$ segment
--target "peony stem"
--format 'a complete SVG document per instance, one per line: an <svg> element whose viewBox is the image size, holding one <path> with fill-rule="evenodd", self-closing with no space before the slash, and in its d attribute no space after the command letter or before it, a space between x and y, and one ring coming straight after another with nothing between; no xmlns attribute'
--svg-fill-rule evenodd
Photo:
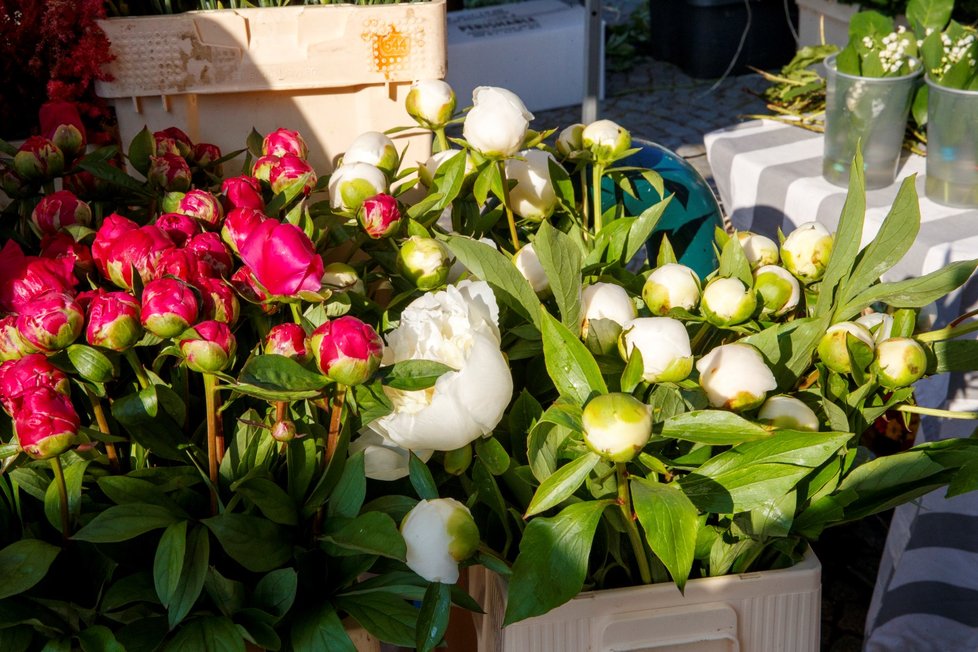
<svg viewBox="0 0 978 652"><path fill-rule="evenodd" d="M211 511L214 516L218 513L218 497L217 493L218 481L218 468L223 446L222 435L219 434L220 428L217 412L217 386L218 380L215 375L208 373L203 373L207 426L207 432L209 475L212 484L211 497Z"/></svg>
<svg viewBox="0 0 978 652"><path fill-rule="evenodd" d="M326 443L325 453L322 466L324 470L333 457L337 449L342 428L342 415L347 388L343 385L338 384L335 389L330 412L330 423Z"/></svg>
<svg viewBox="0 0 978 652"><path fill-rule="evenodd" d="M110 430L106 416L100 400L90 389L86 388L86 393L91 403L96 421L100 431L106 435L111 435ZM111 470L116 474L120 473L120 464L117 452L113 442L105 442L106 451Z"/></svg>
<svg viewBox="0 0 978 652"><path fill-rule="evenodd" d="M978 419L978 412L954 411L935 408L930 408L914 405L904 404L896 407L896 410L902 412L930 416L954 419L966 419L971 420Z"/></svg>
<svg viewBox="0 0 978 652"><path fill-rule="evenodd" d="M582 167L580 174L580 186L582 195L581 199L582 227L583 234L589 233L588 228L589 219L588 194L587 173L586 168Z"/></svg>
<svg viewBox="0 0 978 652"><path fill-rule="evenodd" d="M978 320L968 324L962 325L950 325L946 327L917 335L916 339L923 342L932 342L949 340L959 336L973 332L978 330Z"/></svg>
<svg viewBox="0 0 978 652"><path fill-rule="evenodd" d="M514 253L520 250L518 234L515 222L515 218L511 207L508 184L503 160L498 160L497 165L501 179L502 191L502 200L506 212L510 234L514 249Z"/></svg>
<svg viewBox="0 0 978 652"><path fill-rule="evenodd" d="M302 317L301 310L299 304L295 303L289 303L290 308L293 316L294 322L298 325L302 326Z"/></svg>
<svg viewBox="0 0 978 652"><path fill-rule="evenodd" d="M601 183L604 172L604 165L599 163L594 163L592 169L592 196L591 198L593 210L593 216L594 234L598 234L603 229L603 217L601 205Z"/></svg>
<svg viewBox="0 0 978 652"><path fill-rule="evenodd" d="M648 557L635 521L627 479L628 475L625 464L621 462L615 462L615 468L617 476L618 494L618 503L624 517L629 540L638 564L639 571L643 584L650 584L652 580Z"/></svg>
<svg viewBox="0 0 978 652"><path fill-rule="evenodd" d="M142 363L139 359L134 349L131 348L125 351L125 356L136 376L142 390L149 387L151 383L144 367Z"/></svg>
<svg viewBox="0 0 978 652"><path fill-rule="evenodd" d="M437 151L439 152L449 150L449 144L446 136L444 126L435 129L434 132L436 139L438 147Z"/></svg>
<svg viewBox="0 0 978 652"><path fill-rule="evenodd" d="M68 498L66 483L59 455L50 459L50 464L54 473L54 480L57 484L59 493L60 503L60 512L63 538L66 542L70 537Z"/></svg>

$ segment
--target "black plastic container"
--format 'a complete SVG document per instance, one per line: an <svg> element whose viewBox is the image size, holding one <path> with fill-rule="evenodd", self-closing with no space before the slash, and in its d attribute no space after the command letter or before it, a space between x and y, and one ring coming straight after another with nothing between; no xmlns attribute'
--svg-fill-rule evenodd
<svg viewBox="0 0 978 652"><path fill-rule="evenodd" d="M797 28L797 6L793 0L690 0L650 0L650 45L652 58L677 64L688 75L699 78L714 78L722 76L736 55L736 61L730 74L750 73L748 66L767 70L781 67L791 59L797 48L788 20ZM750 7L750 24L741 52L737 55L738 46L748 23L747 1Z"/></svg>

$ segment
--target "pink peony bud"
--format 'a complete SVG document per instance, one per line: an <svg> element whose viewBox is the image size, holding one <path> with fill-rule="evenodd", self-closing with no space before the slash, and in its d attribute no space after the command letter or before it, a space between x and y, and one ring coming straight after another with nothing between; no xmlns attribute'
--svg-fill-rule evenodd
<svg viewBox="0 0 978 652"><path fill-rule="evenodd" d="M64 227L75 224L90 225L92 218L92 213L87 203L80 200L71 192L66 190L62 190L43 196L31 214L31 222L37 232L41 235L49 235L59 231Z"/></svg>
<svg viewBox="0 0 978 652"><path fill-rule="evenodd" d="M36 387L26 392L21 398L20 408L14 415L14 421L19 443L26 454L34 459L42 460L57 456L64 452L74 444L80 424L80 419L68 397L47 387Z"/></svg>
<svg viewBox="0 0 978 652"><path fill-rule="evenodd" d="M217 177L221 177L223 171L222 164L216 162L222 158L222 152L218 146L210 143L197 143L193 147L190 157L191 161L199 168L206 170Z"/></svg>
<svg viewBox="0 0 978 652"><path fill-rule="evenodd" d="M12 165L0 159L0 190L10 198L13 199L26 198L35 195L38 189L36 183L26 180L15 171Z"/></svg>
<svg viewBox="0 0 978 652"><path fill-rule="evenodd" d="M313 332L309 339L309 347L315 357L319 370L331 380L343 385L355 385L367 381L379 367L383 349L383 341L373 328L356 318L348 315L324 323Z"/></svg>
<svg viewBox="0 0 978 652"><path fill-rule="evenodd" d="M204 321L199 323L181 339L179 346L187 365L191 370L204 373L221 371L228 366L234 354L236 346L235 338L226 323L215 321Z"/></svg>
<svg viewBox="0 0 978 652"><path fill-rule="evenodd" d="M112 187L106 180L96 177L88 171L79 171L62 177L63 188L72 192L80 198L86 201L90 201L109 198L112 193ZM117 168L122 166L114 159L108 159L107 163Z"/></svg>
<svg viewBox="0 0 978 652"><path fill-rule="evenodd" d="M41 258L58 259L67 258L73 262L74 278L83 280L90 276L94 276L97 270L90 248L81 242L76 242L72 236L64 231L44 237L41 241Z"/></svg>
<svg viewBox="0 0 978 652"><path fill-rule="evenodd" d="M156 155L175 154L185 158L190 156L193 148L193 144L188 135L177 127L171 127L160 131L154 132L153 136L156 143Z"/></svg>
<svg viewBox="0 0 978 652"><path fill-rule="evenodd" d="M198 276L226 277L230 275L233 264L232 256L227 247L216 233L206 232L194 236L185 246L186 250L192 253L198 262Z"/></svg>
<svg viewBox="0 0 978 652"><path fill-rule="evenodd" d="M46 356L39 353L30 353L18 359L0 364L0 399L5 410L12 415L20 408L20 398L29 390L38 387L45 387L66 395L70 393L70 382L66 374L49 362Z"/></svg>
<svg viewBox="0 0 978 652"><path fill-rule="evenodd" d="M74 294L74 288L77 282L73 273L74 263L70 258L41 258L33 256L25 256L19 246L14 242L8 240L0 252L0 308L9 312L19 312L37 296L52 291Z"/></svg>
<svg viewBox="0 0 978 652"><path fill-rule="evenodd" d="M163 252L154 268L152 280L171 276L189 283L197 279L201 265L193 253L185 249L168 249Z"/></svg>
<svg viewBox="0 0 978 652"><path fill-rule="evenodd" d="M289 154L285 154L271 168L269 172L269 183L273 192L277 194L288 190L294 187L302 187L302 195L308 195L316 185L317 175L309 163L302 158Z"/></svg>
<svg viewBox="0 0 978 652"><path fill-rule="evenodd" d="M197 279L195 285L201 293L201 312L200 317L205 320L210 320L233 324L237 321L240 314L240 304L234 291L225 281L219 278L202 277Z"/></svg>
<svg viewBox="0 0 978 652"><path fill-rule="evenodd" d="M246 266L242 266L235 271L231 278L231 285L240 296L250 303L261 305L263 312L269 314L275 310L276 306L264 302L268 299L268 294L260 286L255 278L251 269Z"/></svg>
<svg viewBox="0 0 978 652"><path fill-rule="evenodd" d="M236 208L229 212L222 227L221 234L222 239L235 253L239 253L241 246L251 233L262 223L269 218L259 210L246 208Z"/></svg>
<svg viewBox="0 0 978 652"><path fill-rule="evenodd" d="M135 269L142 281L146 282L154 278L163 252L174 247L172 240L161 229L154 225L148 225L141 227L124 217L112 213L105 221L97 233L92 246L92 254L101 274L123 289L131 290L133 286L133 269Z"/></svg>
<svg viewBox="0 0 978 652"><path fill-rule="evenodd" d="M192 217L184 214L176 213L167 213L160 216L156 221L156 226L164 232L177 247L183 247L190 238L202 232L201 225Z"/></svg>
<svg viewBox="0 0 978 652"><path fill-rule="evenodd" d="M159 205L159 211L164 214L182 212L178 210L180 202L187 193L173 191L164 193Z"/></svg>
<svg viewBox="0 0 978 652"><path fill-rule="evenodd" d="M36 348L31 345L22 337L16 325L17 315L8 315L0 319L0 362L22 359L26 355L32 354L37 352Z"/></svg>
<svg viewBox="0 0 978 652"><path fill-rule="evenodd" d="M281 443L286 443L293 440L296 434L296 428L294 422L287 420L276 422L272 428L271 435L274 440Z"/></svg>
<svg viewBox="0 0 978 652"><path fill-rule="evenodd" d="M22 310L18 316L17 327L24 339L41 352L50 353L66 348L80 336L84 327L84 313L71 294L55 290L33 298Z"/></svg>
<svg viewBox="0 0 978 652"><path fill-rule="evenodd" d="M50 139L40 136L31 136L23 143L14 157L13 168L19 176L28 181L46 181L61 175L65 167L65 159L63 153Z"/></svg>
<svg viewBox="0 0 978 652"><path fill-rule="evenodd" d="M241 246L239 253L246 265L250 267L259 283L272 295L292 296L303 290L313 292L320 291L323 272L323 259L316 253L309 237L297 226L268 219L253 230Z"/></svg>
<svg viewBox="0 0 978 652"><path fill-rule="evenodd" d="M67 161L71 161L84 152L86 144L86 131L78 110L78 106L74 102L60 101L50 101L42 104L39 110L39 118L41 135L52 140L63 152Z"/></svg>
<svg viewBox="0 0 978 652"><path fill-rule="evenodd" d="M305 159L308 155L308 147L301 135L296 131L281 128L266 135L262 144L262 154L268 156L276 156L281 157L286 155L290 155Z"/></svg>
<svg viewBox="0 0 978 652"><path fill-rule="evenodd" d="M234 208L248 208L260 211L264 210L264 202L261 191L260 181L254 177L244 175L223 180L221 191L226 201L225 208L229 211Z"/></svg>
<svg viewBox="0 0 978 652"><path fill-rule="evenodd" d="M163 154L162 156L150 156L150 167L147 173L147 179L153 187L166 191L188 191L191 185L191 171L185 159L181 156L174 154Z"/></svg>
<svg viewBox="0 0 978 652"><path fill-rule="evenodd" d="M252 176L268 185L272 168L278 163L279 156L265 155L256 160L252 169Z"/></svg>
<svg viewBox="0 0 978 652"><path fill-rule="evenodd" d="M217 197L206 191L195 189L186 193L180 201L176 212L195 218L205 229L216 230L220 228L224 215L222 207Z"/></svg>
<svg viewBox="0 0 978 652"><path fill-rule="evenodd" d="M306 333L300 325L290 322L274 326L270 329L265 339L264 352L268 354L275 354L292 358L302 363L308 361L309 354L306 348Z"/></svg>
<svg viewBox="0 0 978 652"><path fill-rule="evenodd" d="M132 347L144 335L140 320L140 303L131 295L125 292L103 292L96 295L88 305L87 312L86 339L89 344L106 348L116 351L123 351Z"/></svg>
<svg viewBox="0 0 978 652"><path fill-rule="evenodd" d="M196 321L198 313L197 298L191 288L183 281L173 278L165 277L148 282L145 286L142 297L141 314L141 323L145 329L161 338L171 338L180 334Z"/></svg>
<svg viewBox="0 0 978 652"><path fill-rule="evenodd" d="M364 201L357 213L358 219L364 231L373 239L380 239L394 234L400 225L401 215L397 200L389 194L378 194Z"/></svg>

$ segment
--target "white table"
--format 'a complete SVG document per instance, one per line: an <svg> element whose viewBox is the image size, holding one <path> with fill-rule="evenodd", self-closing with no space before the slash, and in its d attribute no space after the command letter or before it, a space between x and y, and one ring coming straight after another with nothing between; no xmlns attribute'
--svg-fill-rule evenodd
<svg viewBox="0 0 978 652"><path fill-rule="evenodd" d="M954 652L978 649L978 491L946 501L943 489L897 509L892 520L866 625L865 652ZM833 231L838 223L847 190L829 183L821 175L823 139L820 134L772 121L754 121L705 135L706 151L725 212L736 228L774 236L780 227L786 234L800 223L818 219ZM955 261L978 257L978 210L955 209L931 202L924 197L925 159L911 155L901 162L897 182L887 188L867 192L867 209L863 242L872 238L889 209L903 178L915 173L921 211L921 228L916 242L901 262L887 275L890 281L931 272ZM919 383L918 400L925 405L939 405L958 410L978 410L978 379L955 373ZM964 288L945 299L938 307L939 326L978 303L978 281L973 279ZM917 440L930 440L971 434L977 423L944 419L926 419Z"/></svg>

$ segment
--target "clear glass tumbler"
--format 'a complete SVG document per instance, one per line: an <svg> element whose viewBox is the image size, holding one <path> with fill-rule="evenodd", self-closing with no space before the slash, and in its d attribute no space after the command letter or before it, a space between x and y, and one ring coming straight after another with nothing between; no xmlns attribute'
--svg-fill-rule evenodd
<svg viewBox="0 0 978 652"><path fill-rule="evenodd" d="M942 86L928 77L927 136L927 149L925 191L927 198L938 203L955 207L978 207L978 91L959 90Z"/></svg>
<svg viewBox="0 0 978 652"><path fill-rule="evenodd" d="M904 76L876 78L855 76L839 72L835 64L836 55L825 59L827 85L826 94L825 137L823 159L823 175L829 182L846 187L857 144L861 147L867 189L887 187L894 182L901 155L907 120L915 89L922 74L922 67L918 62L914 72Z"/></svg>

